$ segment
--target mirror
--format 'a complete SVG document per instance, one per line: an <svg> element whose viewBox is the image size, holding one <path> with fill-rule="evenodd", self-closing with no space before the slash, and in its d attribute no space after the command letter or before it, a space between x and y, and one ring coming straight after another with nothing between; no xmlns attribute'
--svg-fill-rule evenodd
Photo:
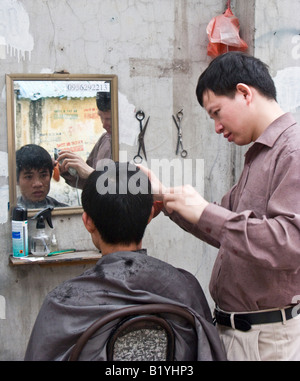
<svg viewBox="0 0 300 381"><path fill-rule="evenodd" d="M9 176L10 209L22 201L23 191L21 177L17 178L16 152L25 145L32 144L42 147L54 158L57 150L67 150L81 156L85 162L101 136L106 142L106 150L111 149L110 156L114 161L118 161L119 148L118 129L118 99L117 76L113 75L71 75L64 72L53 74L14 74L6 75L7 104L8 147ZM72 185L68 185L62 176L57 176L54 170L50 183L50 189L47 196L57 201L51 214L68 214L81 213L81 190L78 186L78 178ZM104 117L97 107L102 98L109 100L110 111L104 111ZM37 211L36 202L27 205L29 215L33 215ZM110 117L111 135L106 125L107 113Z"/></svg>

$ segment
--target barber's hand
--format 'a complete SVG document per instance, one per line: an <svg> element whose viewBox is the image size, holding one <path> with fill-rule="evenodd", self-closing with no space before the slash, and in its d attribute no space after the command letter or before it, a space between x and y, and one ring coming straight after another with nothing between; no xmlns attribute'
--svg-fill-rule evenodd
<svg viewBox="0 0 300 381"><path fill-rule="evenodd" d="M94 169L87 164L81 157L74 153L69 151L66 151L62 150L59 154L58 159L57 159L60 164L61 160L63 162L59 165L60 171L62 174L68 171L71 167L75 169L77 172L80 178L86 179L94 170Z"/></svg>
<svg viewBox="0 0 300 381"><path fill-rule="evenodd" d="M159 180L153 172L149 169L141 165L137 164L135 165L141 169L148 177L151 183L153 195L155 201L161 201L163 200L163 196L166 192L166 188L167 189Z"/></svg>
<svg viewBox="0 0 300 381"><path fill-rule="evenodd" d="M164 204L167 211L170 215L174 211L179 213L183 218L192 223L197 223L201 216L204 210L209 203L190 185L184 185L184 186L172 188L164 194L163 199Z"/></svg>

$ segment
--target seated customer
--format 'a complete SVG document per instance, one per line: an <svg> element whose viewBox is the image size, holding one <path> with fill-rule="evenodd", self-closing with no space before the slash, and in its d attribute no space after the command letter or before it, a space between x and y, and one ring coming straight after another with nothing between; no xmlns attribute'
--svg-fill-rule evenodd
<svg viewBox="0 0 300 381"><path fill-rule="evenodd" d="M18 199L18 204L27 208L40 209L50 206L57 207L64 207L69 205L61 203L48 195L50 188L50 183L53 171L53 162L51 156L43 147L33 144L29 144L20 148L16 153L16 161L17 183L20 189L21 195Z"/></svg>
<svg viewBox="0 0 300 381"><path fill-rule="evenodd" d="M42 306L32 331L24 360L68 360L72 348L80 336L95 320L109 312L117 310L125 306L154 303L168 303L187 307L195 317L197 327L198 344L193 333L193 329L179 319L173 326L176 337L175 355L177 360L224 360L217 332L213 324L209 308L201 287L195 277L187 271L179 269L149 255L142 248L142 239L147 225L151 219L154 211L150 184L146 175L135 166L127 163L112 163L114 168L109 165L107 171L94 171L87 180L82 195L82 203L84 211L82 218L95 246L102 252L103 256L96 265L79 276L63 283L48 294ZM107 360L105 342L110 331L106 330L89 341L81 353L80 360Z"/></svg>

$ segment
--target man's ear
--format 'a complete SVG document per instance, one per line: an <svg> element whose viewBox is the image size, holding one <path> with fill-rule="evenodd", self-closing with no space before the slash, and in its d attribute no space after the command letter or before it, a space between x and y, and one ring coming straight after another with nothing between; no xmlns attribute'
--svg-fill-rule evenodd
<svg viewBox="0 0 300 381"><path fill-rule="evenodd" d="M242 94L245 99L246 101L247 99L247 103L250 103L252 101L253 93L250 87L247 85L243 83L239 83L236 85L236 89L237 93L238 93Z"/></svg>
<svg viewBox="0 0 300 381"><path fill-rule="evenodd" d="M154 216L155 210L154 206L152 206L152 207L149 218L148 219L148 224L149 224L151 220L152 220Z"/></svg>
<svg viewBox="0 0 300 381"><path fill-rule="evenodd" d="M85 226L85 227L89 233L93 233L96 229L95 225L93 221L89 215L85 212L83 212L82 217L83 222Z"/></svg>

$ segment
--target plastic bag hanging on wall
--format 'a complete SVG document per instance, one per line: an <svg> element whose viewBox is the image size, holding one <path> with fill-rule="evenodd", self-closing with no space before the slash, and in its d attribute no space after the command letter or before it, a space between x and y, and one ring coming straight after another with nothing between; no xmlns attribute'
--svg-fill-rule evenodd
<svg viewBox="0 0 300 381"><path fill-rule="evenodd" d="M206 30L209 39L209 43L207 47L207 54L210 56L215 57L229 51L243 51L247 50L248 46L246 42L240 38L239 33L240 26L238 18L232 13L230 5L230 1L227 1L227 8L224 14L214 17L209 23Z"/></svg>

